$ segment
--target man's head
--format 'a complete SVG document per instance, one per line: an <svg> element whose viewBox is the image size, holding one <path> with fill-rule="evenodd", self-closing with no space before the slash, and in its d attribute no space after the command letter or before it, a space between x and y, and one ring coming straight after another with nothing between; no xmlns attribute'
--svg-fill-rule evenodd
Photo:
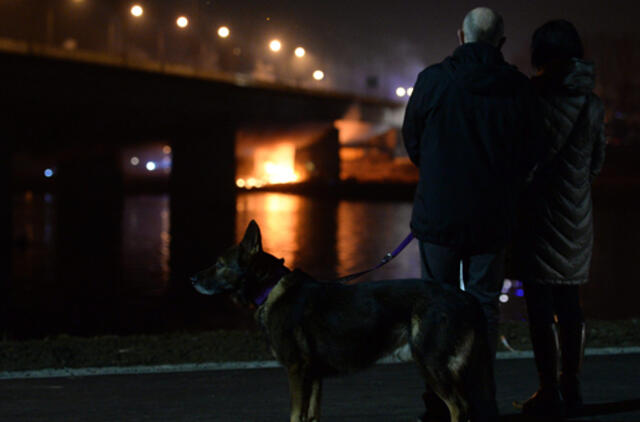
<svg viewBox="0 0 640 422"><path fill-rule="evenodd" d="M495 12L491 9L486 7L479 7L470 11L465 17L463 23L462 28L458 30L458 38L461 45L465 43L476 42L483 42L488 43L500 49L506 40L504 36L504 24L502 16Z"/></svg>

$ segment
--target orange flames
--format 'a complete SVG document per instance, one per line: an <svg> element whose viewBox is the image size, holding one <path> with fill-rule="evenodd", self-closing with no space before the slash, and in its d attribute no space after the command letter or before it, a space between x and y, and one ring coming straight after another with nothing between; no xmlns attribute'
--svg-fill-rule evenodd
<svg viewBox="0 0 640 422"><path fill-rule="evenodd" d="M236 181L237 186L241 188L258 188L270 184L294 183L300 181L300 176L295 170L295 146L292 144L281 144L274 146L256 148L254 156L254 169L253 174L245 178L238 178Z"/></svg>

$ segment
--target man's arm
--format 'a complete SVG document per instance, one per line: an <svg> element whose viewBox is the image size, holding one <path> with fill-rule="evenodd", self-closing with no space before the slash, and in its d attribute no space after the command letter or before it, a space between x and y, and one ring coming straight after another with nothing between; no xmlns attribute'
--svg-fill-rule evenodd
<svg viewBox="0 0 640 422"><path fill-rule="evenodd" d="M424 100L425 96L425 86L423 72L418 77L412 94L406 107L402 131L404 144L410 159L417 166L419 166L419 161L420 142L424 128L426 115Z"/></svg>
<svg viewBox="0 0 640 422"><path fill-rule="evenodd" d="M533 179L538 168L543 162L551 147L550 143L543 130L543 114L540 102L533 90L529 89L524 97L525 103L526 116L528 116L527 127L525 130L525 144L521 151L521 159L522 181L529 184Z"/></svg>

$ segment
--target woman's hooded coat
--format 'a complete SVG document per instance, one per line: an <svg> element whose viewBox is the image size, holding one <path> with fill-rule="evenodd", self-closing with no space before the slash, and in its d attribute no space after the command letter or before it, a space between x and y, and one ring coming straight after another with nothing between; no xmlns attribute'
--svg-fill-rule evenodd
<svg viewBox="0 0 640 422"><path fill-rule="evenodd" d="M543 129L549 150L538 167L533 180L521 204L519 226L514 244L514 260L516 275L520 280L548 284L572 285L585 283L588 279L593 243L593 230L591 182L600 171L604 160L605 147L604 124L604 108L600 99L592 92L595 84L594 67L592 63L576 59L546 69L544 74L532 79L539 92L543 118Z"/></svg>

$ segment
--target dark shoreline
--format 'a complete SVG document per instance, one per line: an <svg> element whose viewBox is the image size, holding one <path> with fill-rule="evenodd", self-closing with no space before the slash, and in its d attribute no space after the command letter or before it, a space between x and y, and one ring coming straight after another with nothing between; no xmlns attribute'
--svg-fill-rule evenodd
<svg viewBox="0 0 640 422"><path fill-rule="evenodd" d="M227 331L210 331L180 332L152 335L77 337L62 335L37 340L17 341L0 341L0 371L15 371L51 368L69 368L146 365L215 362L267 360L274 360L260 331L252 330L229 330ZM592 348L640 346L640 320L635 319L608 321L594 320L588 321L588 334L587 347ZM510 346L517 350L531 350L527 324L522 322L507 321L501 323L500 331ZM499 344L499 350L506 351L505 345Z"/></svg>

